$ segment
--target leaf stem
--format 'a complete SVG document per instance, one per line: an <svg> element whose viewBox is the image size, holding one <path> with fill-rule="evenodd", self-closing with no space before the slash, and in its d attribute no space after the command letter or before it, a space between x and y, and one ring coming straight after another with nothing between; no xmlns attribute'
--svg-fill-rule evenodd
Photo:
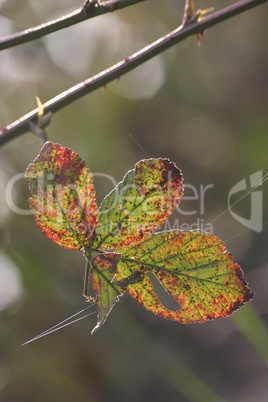
<svg viewBox="0 0 268 402"><path fill-rule="evenodd" d="M88 287L90 271L92 267L89 259L88 258L89 256L84 255L86 260L85 274L84 279L83 296L90 302L94 302L94 304L96 300L91 296L88 295Z"/></svg>
<svg viewBox="0 0 268 402"><path fill-rule="evenodd" d="M17 33L4 37L0 39L0 51L6 49L35 40L53 32L63 29L86 20L106 13L111 12L145 1L146 0L108 0L108 1L101 3L96 4L92 9L90 13L87 13L84 6L74 11L69 14L48 22L40 24L39 26L33 27Z"/></svg>
<svg viewBox="0 0 268 402"><path fill-rule="evenodd" d="M130 71L179 42L194 34L202 32L206 29L250 9L268 1L268 0L243 0L210 15L206 18L199 22L194 22L184 27L180 26L178 28L137 52L119 62L111 67L65 91L48 101L42 105L44 114L50 112L54 113L85 95L101 87L114 80L118 79L123 75ZM29 131L29 121L36 123L38 118L38 107L1 130L0 133L0 146L5 143L28 131Z"/></svg>

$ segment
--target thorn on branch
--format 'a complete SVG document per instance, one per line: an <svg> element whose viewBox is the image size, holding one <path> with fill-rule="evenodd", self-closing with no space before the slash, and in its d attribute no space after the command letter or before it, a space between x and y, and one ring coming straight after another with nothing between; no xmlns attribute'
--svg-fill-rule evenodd
<svg viewBox="0 0 268 402"><path fill-rule="evenodd" d="M203 9L197 9L199 10L195 11L193 0L186 0L185 5L184 14L182 23L182 27L184 27L193 23L197 22L201 22L204 18L207 15L214 11L214 7L210 8L202 10ZM204 31L202 31L196 34L199 46L203 43L204 33Z"/></svg>
<svg viewBox="0 0 268 402"><path fill-rule="evenodd" d="M7 130L5 126L0 126L0 136L2 134Z"/></svg>
<svg viewBox="0 0 268 402"><path fill-rule="evenodd" d="M204 36L204 31L200 31L202 32L198 32L196 35L198 43L198 46L201 46L203 44Z"/></svg>

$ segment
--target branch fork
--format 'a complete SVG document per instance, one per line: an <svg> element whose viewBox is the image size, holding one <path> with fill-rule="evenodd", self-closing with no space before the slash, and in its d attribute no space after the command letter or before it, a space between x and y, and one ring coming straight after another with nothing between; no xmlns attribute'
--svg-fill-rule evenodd
<svg viewBox="0 0 268 402"><path fill-rule="evenodd" d="M182 24L182 28L186 27L186 26L197 22L201 22L204 18L206 16L210 14L214 11L214 7L202 10L203 9L198 9L196 12L194 5L193 0L186 0L185 4L184 13ZM199 46L203 41L203 31L201 31L197 33L196 34Z"/></svg>

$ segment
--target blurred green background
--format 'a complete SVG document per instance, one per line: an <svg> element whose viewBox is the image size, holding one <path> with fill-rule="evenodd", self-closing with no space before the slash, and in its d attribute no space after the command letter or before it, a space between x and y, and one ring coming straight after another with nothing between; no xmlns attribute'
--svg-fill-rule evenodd
<svg viewBox="0 0 268 402"><path fill-rule="evenodd" d="M90 401L94 402L169 401L197 401L266 402L268 393L268 312L267 181L260 188L262 199L257 215L262 217L263 227L244 227L228 210L228 194L234 185L244 179L250 189L250 175L259 171L264 176L268 170L268 125L267 102L268 85L267 30L267 8L265 4L206 31L204 45L199 48L195 37L190 38L101 90L87 96L54 115L48 130L49 139L72 148L82 156L94 174L98 204L113 187L111 180L99 174L108 174L118 182L138 160L148 157L168 157L183 170L185 183L195 187L199 199L186 199L194 195L191 188L186 189L185 198L170 220L170 225L207 225L223 240L245 272L245 277L256 294L253 301L231 317L206 323L185 326L156 317L126 295L114 308L103 327L93 336L89 333L97 321L95 315L23 347L22 343L86 306L82 295L84 263L81 253L61 249L46 238L35 224L31 215L20 215L10 208L10 198L17 208L27 209L29 192L22 176L26 168L39 152L42 144L33 134L28 133L0 148L0 400L5 402ZM0 52L0 125L5 126L36 107L36 94L44 102L79 82L99 72L177 27L183 17L183 0L152 0L114 13L99 17L25 45ZM38 0L0 0L0 36L6 35L63 15L81 6L79 0L60 0L53 2ZM246 219L250 218L251 194L232 207L233 213ZM233 1L196 1L196 8L229 6ZM210 186L201 203L200 186ZM232 204L247 192L236 193L231 199ZM11 187L10 181L16 174L19 179Z"/></svg>

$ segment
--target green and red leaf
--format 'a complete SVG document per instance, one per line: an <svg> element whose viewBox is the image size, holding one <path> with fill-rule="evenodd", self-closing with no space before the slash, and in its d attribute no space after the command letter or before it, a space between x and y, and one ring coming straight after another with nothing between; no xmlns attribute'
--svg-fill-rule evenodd
<svg viewBox="0 0 268 402"><path fill-rule="evenodd" d="M29 202L34 217L37 224L48 237L60 246L71 249L77 250L91 245L94 232L97 225L97 207L95 199L95 192L93 184L93 177L89 169L85 167L85 162L75 152L70 149L48 141L43 147L34 161L26 170L25 177L28 182L31 195Z"/></svg>
<svg viewBox="0 0 268 402"><path fill-rule="evenodd" d="M103 254L96 257L91 261L92 266L90 271L89 278L85 279L90 281L89 282L96 296L94 301L97 305L98 315L97 324L91 333L94 333L105 321L107 317L114 305L119 299L123 295L124 291L117 283L115 278L116 268L121 257L121 255L112 253L111 254L107 254ZM89 296L90 299L90 295L85 295L86 297ZM85 287L88 289L88 286Z"/></svg>
<svg viewBox="0 0 268 402"><path fill-rule="evenodd" d="M182 174L175 164L166 159L160 158L142 160L136 164L134 169L129 171L115 189L111 191L101 204L98 214L99 225L96 230L95 247L104 250L120 250L132 244L145 239L163 223L178 205L183 192L182 178Z"/></svg>
<svg viewBox="0 0 268 402"><path fill-rule="evenodd" d="M162 317L184 323L205 322L210 319L226 317L254 297L243 277L243 272L223 243L215 236L199 231L181 231L177 230L153 234L159 225L163 224L178 205L183 192L182 174L175 164L164 158L142 160L135 165L134 169L129 171L115 189L109 193L102 203L98 212L95 197L92 174L80 157L70 149L47 141L33 163L27 168L25 176L29 183L31 197L29 201L36 223L48 237L61 246L76 250L84 248L87 264L93 250L103 253L91 260L91 271L86 270L84 294L88 300L93 301L88 292L90 284L95 294L94 302L97 304L98 318L94 332L103 324L114 305L126 290L148 310ZM172 297L177 306L168 308L160 296L155 280L161 283L165 291ZM112 250L116 252L104 253Z"/></svg>
<svg viewBox="0 0 268 402"><path fill-rule="evenodd" d="M224 243L214 236L200 231L175 231L157 233L146 240L129 248L122 253L122 259L118 262L116 277L118 283L125 287L132 297L141 303L148 310L165 318L184 323L204 322L208 320L227 316L252 298L253 294L243 277L243 273L240 267L234 260L231 254L227 252ZM164 287L181 307L176 311L170 310L162 305L147 272L153 272Z"/></svg>

